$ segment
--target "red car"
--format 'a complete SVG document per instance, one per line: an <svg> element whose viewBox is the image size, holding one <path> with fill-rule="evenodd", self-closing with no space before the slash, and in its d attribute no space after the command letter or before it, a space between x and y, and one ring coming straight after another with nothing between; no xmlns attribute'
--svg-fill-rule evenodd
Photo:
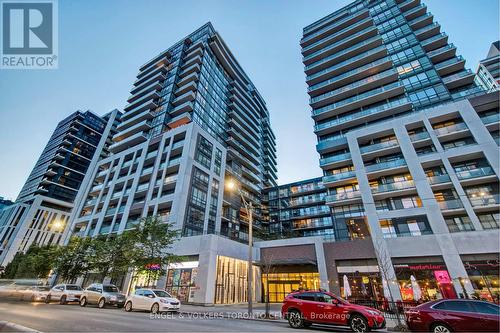
<svg viewBox="0 0 500 333"><path fill-rule="evenodd" d="M408 310L406 313L408 327L412 331L420 331L440 333L453 332L499 332L499 306L492 303L482 301L459 299L444 300L432 301Z"/></svg>
<svg viewBox="0 0 500 333"><path fill-rule="evenodd" d="M365 332L374 329L384 328L386 323L384 317L380 311L369 307L352 304L338 297L331 293L322 291L303 291L292 293L286 296L281 309L283 317L287 319L289 324L293 328L299 328L308 327L315 324L343 326L347 326L356 332Z"/></svg>

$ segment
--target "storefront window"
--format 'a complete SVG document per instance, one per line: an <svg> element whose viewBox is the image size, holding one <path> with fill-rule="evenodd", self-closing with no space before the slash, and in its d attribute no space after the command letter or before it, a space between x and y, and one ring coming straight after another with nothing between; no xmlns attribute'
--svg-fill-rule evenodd
<svg viewBox="0 0 500 333"><path fill-rule="evenodd" d="M218 256L217 259L217 270L216 285L215 304L223 304L242 303L247 302L247 263L246 261L228 257ZM258 268L254 267L254 276L253 280L254 286L254 293L253 298L255 301L255 286L258 282L256 278L258 272Z"/></svg>
<svg viewBox="0 0 500 333"><path fill-rule="evenodd" d="M319 273L313 272L306 273L307 272L299 273L271 273L262 275L262 278L264 301L269 289L269 301L273 303L276 302L282 302L286 295L294 291L302 289L308 289L317 290L320 286Z"/></svg>
<svg viewBox="0 0 500 333"><path fill-rule="evenodd" d="M457 298L453 284L445 265L440 263L432 264L425 263L421 264L398 264L394 265L403 301L420 301L414 298L414 293L411 276L413 276L421 291L421 300L426 301L445 298Z"/></svg>
<svg viewBox="0 0 500 333"><path fill-rule="evenodd" d="M351 296L347 299L351 301L356 300L369 300L373 301L382 299L384 295L382 289L382 285L380 275L379 273L371 272L355 272L353 273L339 273L339 279L341 295L344 296L344 288L345 288L343 276L346 275L348 280L351 292Z"/></svg>
<svg viewBox="0 0 500 333"><path fill-rule="evenodd" d="M500 268L500 262L497 260L485 260L481 261L465 261L464 265L471 283L474 289L474 294L468 296L479 299L498 302L500 293L499 282Z"/></svg>
<svg viewBox="0 0 500 333"><path fill-rule="evenodd" d="M167 273L166 290L168 292L173 296L178 298L182 303L188 302L192 302L194 297L194 293L197 287L196 285L196 281L198 269L198 264L197 260L192 262L186 262L178 264L171 265L168 269Z"/></svg>

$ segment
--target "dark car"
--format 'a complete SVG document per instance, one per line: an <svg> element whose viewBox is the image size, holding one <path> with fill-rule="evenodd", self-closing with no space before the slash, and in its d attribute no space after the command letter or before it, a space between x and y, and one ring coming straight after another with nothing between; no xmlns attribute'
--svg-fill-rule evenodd
<svg viewBox="0 0 500 333"><path fill-rule="evenodd" d="M381 312L375 309L368 307L349 303L341 298L331 293L323 291L303 291L289 294L283 302L282 309L282 314L288 321L289 325L293 328L299 328L308 327L315 324L343 326L347 326L356 332L365 332L374 329L380 329L386 327L385 319Z"/></svg>
<svg viewBox="0 0 500 333"><path fill-rule="evenodd" d="M482 301L459 299L444 300L432 301L407 310L406 314L408 326L411 331L420 331L440 333L453 332L499 332L499 313L500 307L492 303Z"/></svg>

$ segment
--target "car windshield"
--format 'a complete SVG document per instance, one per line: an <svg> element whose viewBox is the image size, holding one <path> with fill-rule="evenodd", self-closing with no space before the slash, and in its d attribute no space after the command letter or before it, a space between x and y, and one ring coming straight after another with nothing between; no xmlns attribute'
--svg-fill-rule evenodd
<svg viewBox="0 0 500 333"><path fill-rule="evenodd" d="M118 292L118 288L115 286L109 285L105 285L107 286L103 286L104 293L105 292Z"/></svg>
<svg viewBox="0 0 500 333"><path fill-rule="evenodd" d="M154 290L153 293L157 295L155 296L162 297L173 297L170 294L162 290Z"/></svg>
<svg viewBox="0 0 500 333"><path fill-rule="evenodd" d="M37 290L42 291L48 291L51 289L48 287L44 286L43 286L36 287Z"/></svg>
<svg viewBox="0 0 500 333"><path fill-rule="evenodd" d="M76 285L66 285L66 290L76 290L74 291L82 290L81 287L80 287Z"/></svg>

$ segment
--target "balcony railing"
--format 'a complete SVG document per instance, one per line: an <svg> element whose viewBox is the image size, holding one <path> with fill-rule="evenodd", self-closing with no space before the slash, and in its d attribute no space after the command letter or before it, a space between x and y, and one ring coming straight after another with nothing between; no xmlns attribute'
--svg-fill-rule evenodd
<svg viewBox="0 0 500 333"><path fill-rule="evenodd" d="M390 84L374 89L365 92L337 102L328 105L314 110L312 112L314 116L322 114L333 110L349 104L355 102L374 96L395 88L401 87L399 80Z"/></svg>
<svg viewBox="0 0 500 333"><path fill-rule="evenodd" d="M339 88L309 99L311 104L321 101L333 96L352 90L381 79L388 77L397 73L395 69L390 69L385 71L371 76L355 82L349 84Z"/></svg>
<svg viewBox="0 0 500 333"><path fill-rule="evenodd" d="M331 66L313 74L307 76L307 81L312 80L320 76L349 64L370 55L381 51L386 50L386 47L382 45L370 50L366 51L332 66ZM331 56L325 58L325 61L322 60L305 67L306 71L319 64L328 61ZM370 38L374 40L378 38L376 38Z"/></svg>
<svg viewBox="0 0 500 333"><path fill-rule="evenodd" d="M451 182L451 180L448 174L442 174L444 175L428 176L427 178L429 183L432 185L444 183Z"/></svg>
<svg viewBox="0 0 500 333"><path fill-rule="evenodd" d="M381 170L394 168L406 165L406 161L403 159L398 159L396 160L389 161L387 162L383 162L371 165L365 166L366 172L372 172Z"/></svg>
<svg viewBox="0 0 500 333"><path fill-rule="evenodd" d="M410 140L413 142L422 140L427 139L430 137L428 132L419 132L421 133L417 133L410 135Z"/></svg>
<svg viewBox="0 0 500 333"><path fill-rule="evenodd" d="M468 129L467 125L464 123L457 123L455 124L444 127L435 129L434 130L437 136L447 134L464 130Z"/></svg>
<svg viewBox="0 0 500 333"><path fill-rule="evenodd" d="M361 197L361 192L359 191L349 191L351 192L346 192L329 195L326 197L326 201L328 202L332 202L344 200L353 199Z"/></svg>
<svg viewBox="0 0 500 333"><path fill-rule="evenodd" d="M415 188L415 185L413 180L408 180L406 181L398 182L387 184L382 184L371 188L373 194L374 193L378 193L396 191L408 189Z"/></svg>
<svg viewBox="0 0 500 333"><path fill-rule="evenodd" d="M321 82L313 85L308 88L309 93L310 92L323 87L340 80L359 73L363 71L368 70L375 67L388 61L390 61L390 57L385 57L381 59L379 59L357 68L343 73L327 80Z"/></svg>
<svg viewBox="0 0 500 333"><path fill-rule="evenodd" d="M484 194L483 192L483 195L479 194L475 196L473 196L474 194L468 197L473 207L484 206L496 205L500 204L500 195L498 194Z"/></svg>
<svg viewBox="0 0 500 333"><path fill-rule="evenodd" d="M335 162L339 161L348 160L351 158L351 154L349 153L345 153L341 154L335 155L329 157L320 159L320 166L322 166Z"/></svg>
<svg viewBox="0 0 500 333"><path fill-rule="evenodd" d="M447 37L447 34L445 33L441 33L439 34L434 36L423 41L422 40L422 45L426 45L431 43L442 38Z"/></svg>
<svg viewBox="0 0 500 333"><path fill-rule="evenodd" d="M330 55L310 64L305 67L305 71L310 69L346 54L356 49L369 44L377 40L381 40L381 36L374 36L360 43L358 43L343 50L334 54ZM348 63L360 59L364 57L376 49L371 50L360 54L355 57L348 59L342 63L336 64L338 65ZM380 49L385 49L385 47L380 47Z"/></svg>
<svg viewBox="0 0 500 333"><path fill-rule="evenodd" d="M463 180L493 175L495 174L492 168L490 167L482 167L478 168L469 170L457 171L456 172L458 179Z"/></svg>
<svg viewBox="0 0 500 333"><path fill-rule="evenodd" d="M329 175L323 177L323 183L326 183L340 180L352 178L357 176L356 175L355 171L348 171L346 172L345 172Z"/></svg>
<svg viewBox="0 0 500 333"><path fill-rule="evenodd" d="M484 117L481 117L481 122L482 120L483 124L488 125L486 124L496 123L500 121L500 115L499 113L495 113Z"/></svg>
<svg viewBox="0 0 500 333"><path fill-rule="evenodd" d="M463 208L463 205L461 200L457 198L457 199L446 200L442 201L438 201L438 204L441 210L445 210L458 209Z"/></svg>
<svg viewBox="0 0 500 333"><path fill-rule="evenodd" d="M363 154L364 153L375 151L382 149L398 146L398 141L396 140L391 140L389 141L381 142L379 143L366 146L360 148L360 152Z"/></svg>

